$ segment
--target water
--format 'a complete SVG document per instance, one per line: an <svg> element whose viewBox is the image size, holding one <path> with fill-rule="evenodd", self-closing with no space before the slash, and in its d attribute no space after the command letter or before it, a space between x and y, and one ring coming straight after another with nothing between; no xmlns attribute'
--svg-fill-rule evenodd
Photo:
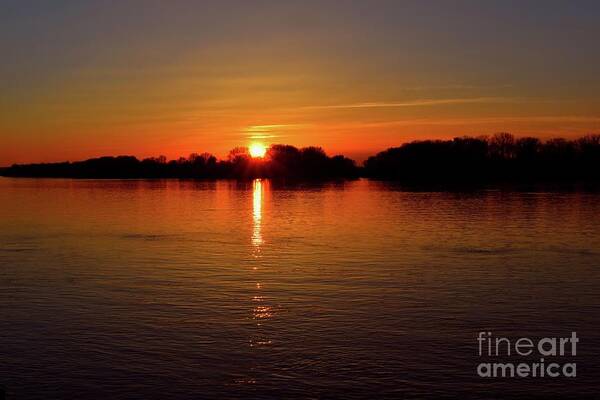
<svg viewBox="0 0 600 400"><path fill-rule="evenodd" d="M279 186L267 181L246 182L39 180L0 178L0 379L10 399L91 398L380 398L555 396L584 396L598 393L600 326L600 194L585 192L535 192L492 190L469 192L414 192L381 183L365 181L318 185ZM513 338L579 335L576 378L481 378L477 375L479 330Z"/></svg>

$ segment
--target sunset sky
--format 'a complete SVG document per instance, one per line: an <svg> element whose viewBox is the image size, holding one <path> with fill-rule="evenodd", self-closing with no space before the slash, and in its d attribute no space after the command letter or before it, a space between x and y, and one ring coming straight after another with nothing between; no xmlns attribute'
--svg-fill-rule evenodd
<svg viewBox="0 0 600 400"><path fill-rule="evenodd" d="M163 154L170 158L206 151L222 157L233 147L257 142L323 146L329 153L342 153L357 159L408 140L487 134L502 131L545 138L600 133L600 1L211 1L41 1L3 0L0 15L0 166L21 162L76 160L103 155L131 154L141 157Z"/></svg>

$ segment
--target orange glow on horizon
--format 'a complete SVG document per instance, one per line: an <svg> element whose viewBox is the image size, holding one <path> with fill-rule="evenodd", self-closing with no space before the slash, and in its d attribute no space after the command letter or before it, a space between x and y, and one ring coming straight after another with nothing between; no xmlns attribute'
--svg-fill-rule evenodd
<svg viewBox="0 0 600 400"><path fill-rule="evenodd" d="M232 148L252 146L249 154L260 164L264 148L274 144L322 147L329 155L342 154L359 162L388 148L415 140L442 139L509 132L518 137L533 136L545 140L560 137L571 139L600 132L600 80L597 75L598 54L596 37L600 37L600 24L596 23L599 6L573 6L568 2L545 7L523 7L516 10L508 4L473 7L468 15L459 12L448 1L431 13L427 2L385 2L365 15L363 2L260 2L260 6L247 1L233 0L235 7L218 2L209 8L202 2L183 2L170 6L151 1L142 14L129 1L72 6L70 2L55 2L56 12L35 14L35 23L40 32L59 32L41 51L37 46L29 25L20 20L33 12L25 2L15 2L3 21L3 57L12 61L3 65L3 76L11 76L3 86L0 104L0 167L26 163L78 161L105 156L131 155L140 159L163 155L171 160L207 152L225 160ZM482 36L479 22L488 21L492 7L510 20L521 46L511 46L502 29L489 29ZM556 16L565 14L574 20L556 30ZM541 35L532 35L529 17L522 17L524 11L534 19ZM131 29L111 33L111 28L130 25ZM421 41L395 39L421 37ZM503 60L502 69L494 60Z"/></svg>

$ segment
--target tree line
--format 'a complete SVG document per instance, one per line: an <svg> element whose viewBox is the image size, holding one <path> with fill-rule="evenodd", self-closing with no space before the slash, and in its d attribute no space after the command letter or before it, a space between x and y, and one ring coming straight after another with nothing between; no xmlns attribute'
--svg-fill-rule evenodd
<svg viewBox="0 0 600 400"><path fill-rule="evenodd" d="M434 140L414 141L398 147L390 148L367 159L364 164L363 176L417 183L438 182L497 182L501 181L524 182L600 181L600 135L588 135L572 141L560 138L543 141L534 137L515 138L511 133L499 133L489 137L458 137L451 140Z"/></svg>
<svg viewBox="0 0 600 400"><path fill-rule="evenodd" d="M196 154L169 161L163 156L148 158L140 160L132 156L102 157L73 162L16 165L0 170L0 175L16 177L120 178L180 178L213 179L227 178L242 179L262 178L303 180L354 179L361 176L374 179L393 180L410 183L477 183L500 182L600 181L600 135L588 135L574 140L554 139L545 141L532 137L516 138L510 133L499 133L489 137L458 137L451 140L419 140L388 149L370 157L360 167L351 159L341 155L329 156L319 147L298 148L288 145L271 145L263 159L252 158L245 146L232 149L227 158L221 161L209 153Z"/></svg>
<svg viewBox="0 0 600 400"><path fill-rule="evenodd" d="M78 178L150 178L241 179L266 178L281 179L333 179L358 178L359 170L354 161L341 155L330 157L319 147L307 147L299 149L289 145L273 145L268 150L264 158L252 158L246 147L237 147L229 152L227 159L218 161L214 155L207 153L193 153L189 157L168 161L165 156L153 157L140 160L132 156L111 156L89 159L85 161L15 165L0 171L1 175L15 177L55 177Z"/></svg>

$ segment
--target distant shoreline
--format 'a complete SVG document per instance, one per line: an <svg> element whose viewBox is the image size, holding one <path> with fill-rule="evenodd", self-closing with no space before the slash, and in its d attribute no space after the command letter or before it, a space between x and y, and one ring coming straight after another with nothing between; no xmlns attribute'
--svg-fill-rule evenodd
<svg viewBox="0 0 600 400"><path fill-rule="evenodd" d="M414 185L425 184L474 184L479 185L502 183L600 183L600 135L590 135L574 140L554 139L544 142L534 137L516 138L507 132L488 137L461 137L450 140L425 140L406 143L399 147L393 147L369 157L360 167L354 161L342 155L329 156L319 147L298 148L288 145L271 145L264 158L253 158L245 147L233 149L226 160L220 160L208 153L192 154L188 157L169 161L163 156L139 160L132 156L103 157L74 162L27 164L18 164L0 169L0 176L38 178L127 179L200 179L204 180L265 178L295 181L322 181L364 178L393 181Z"/></svg>

